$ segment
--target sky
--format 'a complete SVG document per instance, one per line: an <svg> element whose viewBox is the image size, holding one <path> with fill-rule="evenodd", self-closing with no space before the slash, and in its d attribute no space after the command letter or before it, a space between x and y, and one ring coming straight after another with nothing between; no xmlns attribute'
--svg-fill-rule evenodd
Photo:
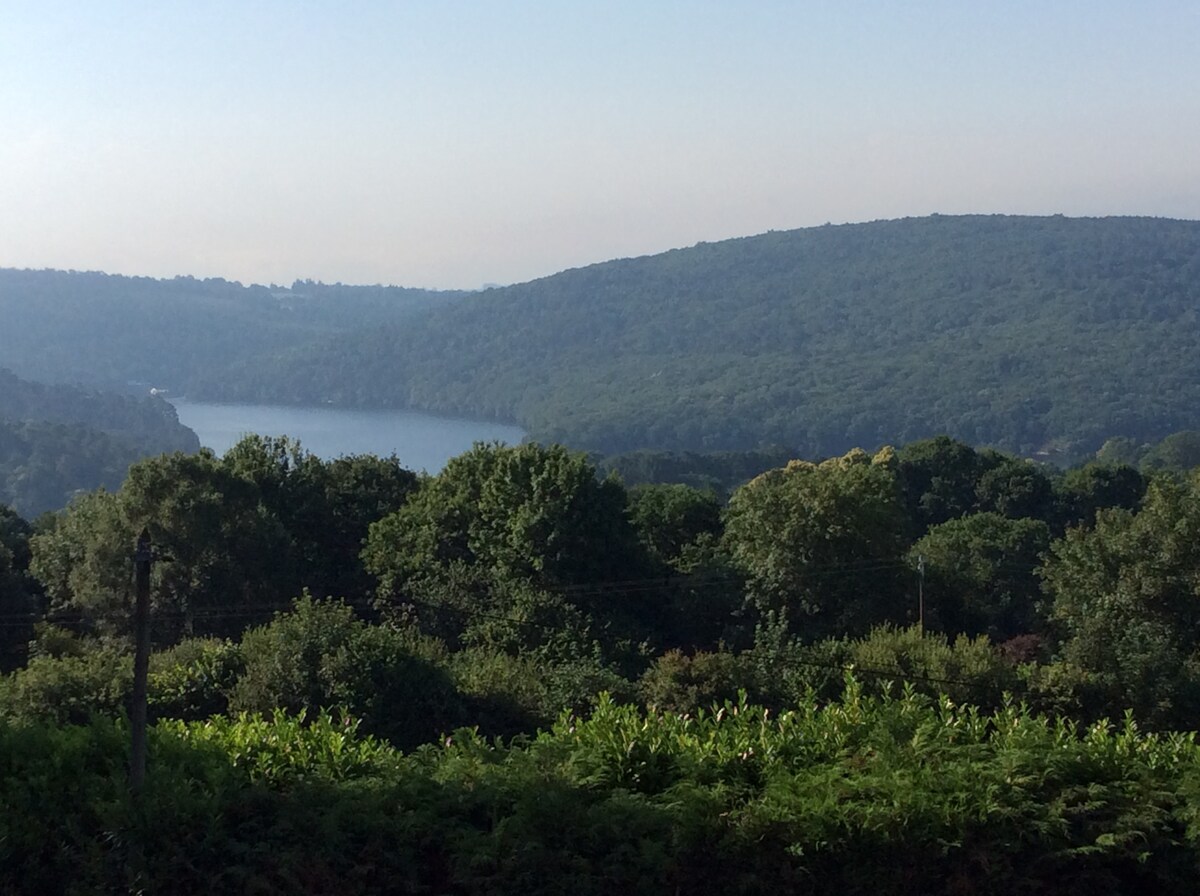
<svg viewBox="0 0 1200 896"><path fill-rule="evenodd" d="M0 2L0 267L75 269L160 277L184 275L286 285L297 279L446 289L525 281L585 264L773 230L939 213L1200 216L1200 2L868 0L832 2L519 2L308 2L304 0Z"/></svg>

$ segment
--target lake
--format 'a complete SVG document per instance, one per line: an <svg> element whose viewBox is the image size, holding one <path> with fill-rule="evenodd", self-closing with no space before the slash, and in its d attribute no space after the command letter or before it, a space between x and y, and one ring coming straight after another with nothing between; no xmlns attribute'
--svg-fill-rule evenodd
<svg viewBox="0 0 1200 896"><path fill-rule="evenodd" d="M406 468L437 473L450 458L469 450L475 441L499 441L518 445L526 433L518 427L494 422L442 417L411 411L387 410L355 410L330 408L206 403L177 399L172 401L181 422L196 432L202 445L222 454L248 432L268 436L286 435L298 439L305 450L325 459L354 454L396 455Z"/></svg>

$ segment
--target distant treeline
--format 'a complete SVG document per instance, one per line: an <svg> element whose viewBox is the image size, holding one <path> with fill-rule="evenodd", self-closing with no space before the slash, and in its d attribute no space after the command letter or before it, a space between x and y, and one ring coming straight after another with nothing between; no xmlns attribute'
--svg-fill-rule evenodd
<svg viewBox="0 0 1200 896"><path fill-rule="evenodd" d="M77 272L0 271L0 359L24 377L113 387L136 382L221 400L363 407L410 407L520 423L535 438L597 452L762 450L779 444L806 458L839 454L856 445L899 444L939 433L1021 454L1071 460L1093 453L1108 436L1145 442L1200 425L1200 362L1192 348L1200 341L1200 222L1139 218L934 216L764 234L571 270L528 283L470 294L297 282L288 287L244 286L222 280L129 278Z"/></svg>
<svg viewBox="0 0 1200 896"><path fill-rule="evenodd" d="M934 217L778 232L571 270L537 281L478 294L409 320L336 335L319 344L251 358L233 372L216 371L197 389L224 399L387 407L410 406L519 422L537 439L607 453L641 450L742 450L782 444L801 457L829 456L859 445L897 444L940 433L1026 455L1073 459L1093 452L1111 435L1146 441L1200 425L1200 360L1192 347L1200 341L1200 222L1137 218L1076 219L988 216Z"/></svg>
<svg viewBox="0 0 1200 896"><path fill-rule="evenodd" d="M726 495L756 476L772 468L785 465L793 456L787 449L779 447L758 451L693 452L643 450L611 455L592 454L591 458L602 475L615 474L627 486L675 483ZM1200 466L1200 431L1175 432L1156 442L1141 442L1121 437L1108 439L1094 455L1082 458L1079 466L1093 462L1112 467L1125 466L1136 468L1145 473L1163 472L1182 474ZM1041 467L1049 477L1061 476L1063 470L1048 462Z"/></svg>
<svg viewBox="0 0 1200 896"><path fill-rule="evenodd" d="M0 368L0 500L30 516L64 507L72 496L103 486L115 490L124 480L130 465L139 459L166 452L199 450L199 441L194 432L180 424L173 407L161 398L112 393L63 385L47 385L24 380Z"/></svg>
<svg viewBox="0 0 1200 896"><path fill-rule="evenodd" d="M325 338L332 334L394 320L452 301L463 293L389 287L329 285L306 280L287 286L248 286L218 278L200 280L185 276L165 280L71 271L0 269L0 363L24 377L44 382L79 383L111 390L137 385L143 391L155 386L182 395L197 376L209 380L225 376L230 366Z"/></svg>

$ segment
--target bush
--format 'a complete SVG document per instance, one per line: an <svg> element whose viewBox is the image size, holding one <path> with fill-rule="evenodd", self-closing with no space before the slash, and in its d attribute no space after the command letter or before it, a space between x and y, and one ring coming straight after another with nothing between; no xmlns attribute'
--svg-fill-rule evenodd
<svg viewBox="0 0 1200 896"><path fill-rule="evenodd" d="M212 638L182 640L176 647L151 656L148 686L150 710L155 717L190 720L198 720L226 712L229 704L229 697L245 667L240 646L229 641Z"/></svg>
<svg viewBox="0 0 1200 896"><path fill-rule="evenodd" d="M601 697L588 719L566 717L535 738L499 745L466 730L406 757L335 717L249 716L198 723L163 722L151 730L147 787L136 801L127 789L128 726L105 719L80 727L0 724L0 893L169 893L450 893L472 896L637 893L963 894L1060 893L1194 893L1199 854L1200 754L1192 737L1144 735L1131 724L1082 727L1007 705L992 714L910 692L899 699L873 696L849 676L841 700L777 714L741 701L690 716L643 712Z"/></svg>
<svg viewBox="0 0 1200 896"><path fill-rule="evenodd" d="M971 638L961 634L951 643L945 635L922 632L918 627L899 628L883 626L873 630L867 638L849 642L849 660L868 682L885 680L893 676L897 681L910 682L919 692L931 695L946 694L958 703L997 708L1002 702L1004 693L1014 691L1020 683L1014 668L986 636Z"/></svg>
<svg viewBox="0 0 1200 896"><path fill-rule="evenodd" d="M751 685L752 677L748 655L737 655L723 651L714 653L698 652L690 657L675 649L659 657L638 681L638 695L644 705L660 712L690 713L737 699L739 692Z"/></svg>
<svg viewBox="0 0 1200 896"><path fill-rule="evenodd" d="M59 657L43 656L33 657L25 668L10 674L0 694L0 714L12 720L45 722L57 724L83 724L96 715L116 716L127 710L132 690L133 670L132 656L118 649L110 647L95 647L78 656L67 655Z"/></svg>
<svg viewBox="0 0 1200 896"><path fill-rule="evenodd" d="M446 671L411 652L409 636L395 629L369 625L355 618L353 610L341 602L318 602L306 596L296 601L293 612L278 615L272 623L245 633L240 647L246 668L230 694L231 710L269 713L277 709L314 716L321 711L340 708L361 720L365 732L386 738L401 748L414 747L466 722L462 701Z"/></svg>

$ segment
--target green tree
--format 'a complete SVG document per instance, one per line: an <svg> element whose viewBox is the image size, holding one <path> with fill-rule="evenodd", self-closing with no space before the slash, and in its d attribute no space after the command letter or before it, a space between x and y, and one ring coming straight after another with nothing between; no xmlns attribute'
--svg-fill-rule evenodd
<svg viewBox="0 0 1200 896"><path fill-rule="evenodd" d="M759 476L733 494L728 508L724 543L736 567L745 575L747 597L760 615L783 614L805 638L866 631L876 624L904 618L908 576L901 561L905 518L891 448L872 458L860 450L819 464L797 461Z"/></svg>
<svg viewBox="0 0 1200 896"><path fill-rule="evenodd" d="M1151 725L1193 727L1200 708L1200 476L1195 474L1184 483L1162 478L1151 483L1139 512L1116 509L1098 511L1093 529L1077 528L1053 544L1042 574L1053 605L1053 618L1063 635L1059 658L1075 685L1078 701L1087 714L1118 714L1129 708Z"/></svg>
<svg viewBox="0 0 1200 896"><path fill-rule="evenodd" d="M1119 465L1138 466L1143 455L1148 451L1151 446L1129 437L1113 437L1106 440L1096 453L1095 460L1099 463L1107 465Z"/></svg>
<svg viewBox="0 0 1200 896"><path fill-rule="evenodd" d="M136 463L118 493L96 492L75 501L51 531L32 537L32 569L45 586L52 613L82 615L90 625L107 634L128 634L132 593L132 549L137 533L145 526L165 560L154 564L151 597L159 627L157 637L168 642L191 630L199 634L234 635L301 587L290 538L278 519L263 506L254 484L227 471L210 451L192 455L165 455Z"/></svg>
<svg viewBox="0 0 1200 896"><path fill-rule="evenodd" d="M361 552L371 523L400 508L417 483L416 475L401 466L395 456L385 459L369 455L342 457L327 463L303 449L298 441L289 438L251 435L242 439L225 454L220 464L232 474L253 484L265 508L280 521L291 540L300 583L316 596L365 597L372 584L362 565Z"/></svg>
<svg viewBox="0 0 1200 896"><path fill-rule="evenodd" d="M34 626L41 616L41 589L29 572L31 556L29 545L32 529L28 522L7 506L0 504L0 673L22 665L27 655L28 643L33 638Z"/></svg>
<svg viewBox="0 0 1200 896"><path fill-rule="evenodd" d="M1146 472L1161 471L1184 473L1200 465L1200 431L1191 430L1173 433L1149 449L1140 459L1140 468Z"/></svg>
<svg viewBox="0 0 1200 896"><path fill-rule="evenodd" d="M1145 493L1149 481L1132 466L1091 463L1068 471L1055 485L1058 522L1063 526L1092 525L1098 510L1105 508L1135 510Z"/></svg>
<svg viewBox="0 0 1200 896"><path fill-rule="evenodd" d="M659 563L678 569L686 567L689 553L693 554L700 543L719 539L722 531L722 506L714 493L679 484L648 484L633 487L628 491L629 517L642 542Z"/></svg>
<svg viewBox="0 0 1200 896"><path fill-rule="evenodd" d="M897 451L898 474L904 500L917 535L930 527L974 511L978 500L976 489L979 478L986 468L986 461L968 444L941 435L905 445Z"/></svg>
<svg viewBox="0 0 1200 896"><path fill-rule="evenodd" d="M405 634L394 629L369 625L357 619L352 609L339 602L318 602L307 596L296 601L292 611L278 614L272 623L246 632L239 649L245 667L231 694L230 709L268 713L278 709L315 715L321 710L343 709L363 721L363 730L386 738L406 750L466 722L457 691L446 672L410 651Z"/></svg>
<svg viewBox="0 0 1200 896"><path fill-rule="evenodd" d="M429 621L431 607L443 610L439 634L457 638L469 627L489 624L488 617L508 617L520 597L546 607L564 602L587 616L598 614L620 625L651 621L658 609L652 597L613 584L645 576L651 566L627 517L625 491L616 480L599 480L585 457L558 446L477 444L472 450L451 460L439 475L427 479L403 507L371 526L364 557L367 566L379 579L379 601L384 608L413 607ZM529 625L525 628L535 640L537 626Z"/></svg>
<svg viewBox="0 0 1200 896"><path fill-rule="evenodd" d="M165 643L190 633L234 637L249 625L269 619L271 612L307 586L320 597L335 594L361 600L369 595L370 581L359 556L371 522L400 507L417 479L394 460L369 457L343 458L328 464L306 452L293 439L248 436L219 460L210 452L165 455L134 464L117 493L101 491L78 498L50 530L33 538L33 570L46 586L51 612L74 618L82 615L89 626L110 635L127 631L132 588L131 550L137 533L147 527L164 560L154 565L152 590L158 638Z"/></svg>
<svg viewBox="0 0 1200 896"><path fill-rule="evenodd" d="M1050 529L1044 521L1028 519L1012 520L990 511L950 520L931 528L909 551L909 564L915 567L920 557L924 559L926 619L935 627L949 634L966 633L969 637L985 633L995 642L1042 628L1036 607L1041 593L1036 571L1050 543Z"/></svg>
<svg viewBox="0 0 1200 896"><path fill-rule="evenodd" d="M977 509L981 511L994 511L1011 519L1032 518L1045 520L1053 516L1053 488L1049 478L1039 467L1032 462L991 451L983 451L985 467L976 484Z"/></svg>

